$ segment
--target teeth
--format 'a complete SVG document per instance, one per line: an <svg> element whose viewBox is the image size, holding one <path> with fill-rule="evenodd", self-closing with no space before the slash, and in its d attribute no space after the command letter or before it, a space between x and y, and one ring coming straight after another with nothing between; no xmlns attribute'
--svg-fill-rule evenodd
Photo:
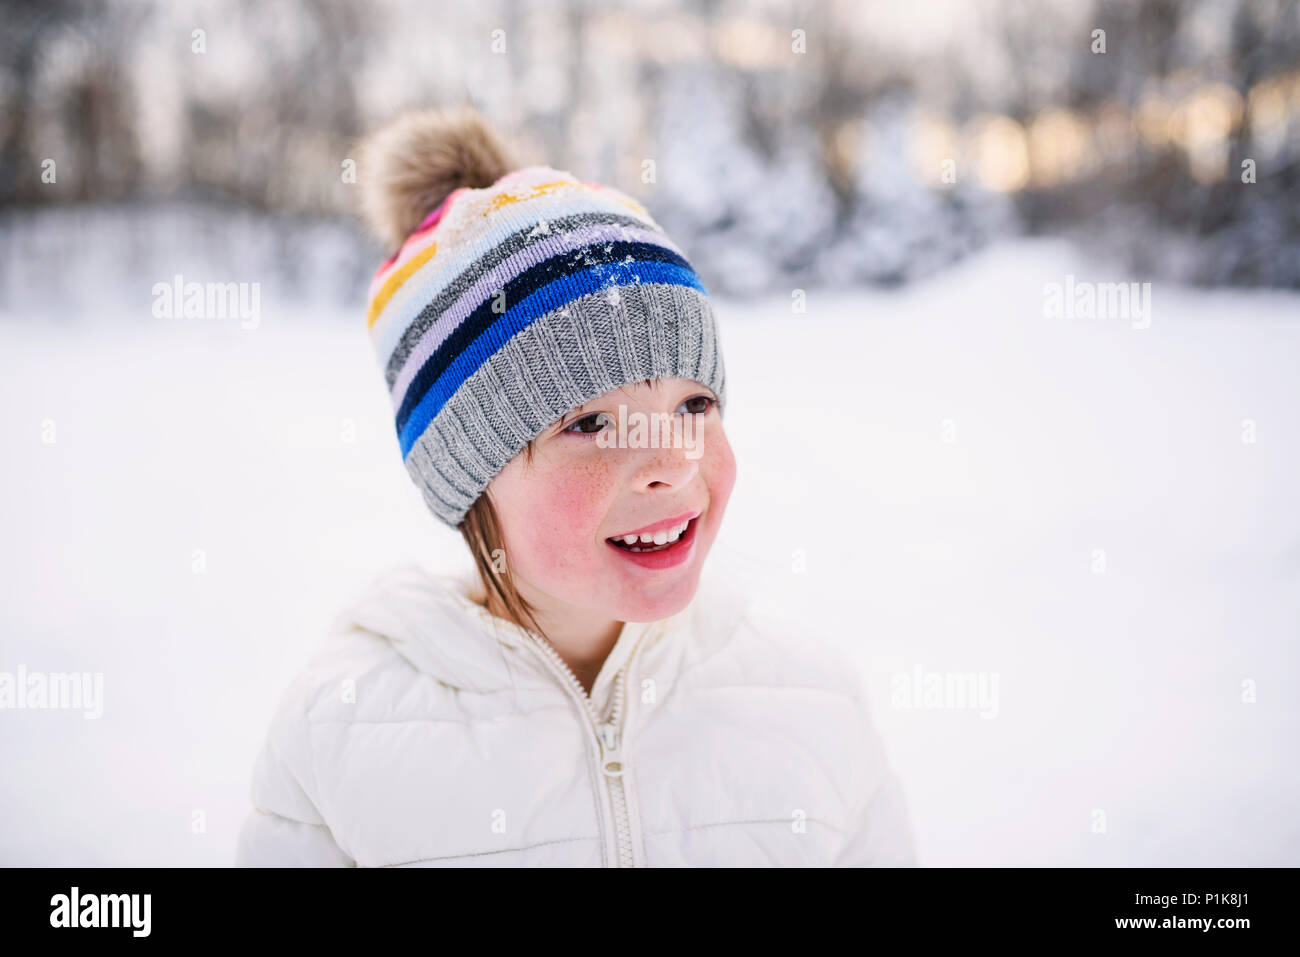
<svg viewBox="0 0 1300 957"><path fill-rule="evenodd" d="M662 529L654 533L628 534L615 537L620 539L627 545L661 545L678 540L690 523L690 519L679 525L668 529Z"/></svg>

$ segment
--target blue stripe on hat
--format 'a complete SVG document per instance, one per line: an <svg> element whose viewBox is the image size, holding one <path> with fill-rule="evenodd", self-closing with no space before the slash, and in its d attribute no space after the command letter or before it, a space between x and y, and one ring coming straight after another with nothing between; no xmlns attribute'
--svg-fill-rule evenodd
<svg viewBox="0 0 1300 957"><path fill-rule="evenodd" d="M429 425L462 384L510 339L538 319L576 299L602 289L641 283L663 283L691 287L707 295L707 291L693 270L673 263L658 261L634 261L630 263L605 264L561 277L533 292L503 314L452 361L411 410L398 432L402 455L404 460Z"/></svg>

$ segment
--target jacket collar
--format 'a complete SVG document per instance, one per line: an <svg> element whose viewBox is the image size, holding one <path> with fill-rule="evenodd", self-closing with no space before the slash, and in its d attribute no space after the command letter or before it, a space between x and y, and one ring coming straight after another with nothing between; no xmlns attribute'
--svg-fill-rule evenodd
<svg viewBox="0 0 1300 957"><path fill-rule="evenodd" d="M434 572L410 562L392 567L372 581L357 601L336 619L345 627L356 627L385 638L414 668L449 686L479 693L506 689L518 680L519 660L531 660L545 680L556 680L534 651L525 649L522 656L511 652L539 639L534 633L490 614L470 596L482 594L476 570L471 567L452 572ZM590 697L602 714L615 678L644 638L653 644L663 637L683 638L689 630L704 630L705 644L730 637L749 602L742 593L722 582L727 573L706 567L696 594L683 610L658 622L626 622L593 684Z"/></svg>

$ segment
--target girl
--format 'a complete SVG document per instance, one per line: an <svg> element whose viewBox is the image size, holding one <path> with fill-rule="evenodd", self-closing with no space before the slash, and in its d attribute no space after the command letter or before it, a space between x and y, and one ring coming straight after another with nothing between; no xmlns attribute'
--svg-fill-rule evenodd
<svg viewBox="0 0 1300 957"><path fill-rule="evenodd" d="M913 839L904 801L852 669L828 644L763 618L738 583L704 572L737 473L724 428L725 373L710 299L684 256L641 205L620 192L541 165L516 170L493 132L469 109L407 114L366 140L361 157L366 218L395 252L373 279L367 324L386 376L405 465L435 517L462 533L476 567L447 576L404 565L386 573L341 617L312 662L286 691L255 769L251 812L240 834L236 862L247 865L433 866L438 865L857 865L914 863Z"/></svg>

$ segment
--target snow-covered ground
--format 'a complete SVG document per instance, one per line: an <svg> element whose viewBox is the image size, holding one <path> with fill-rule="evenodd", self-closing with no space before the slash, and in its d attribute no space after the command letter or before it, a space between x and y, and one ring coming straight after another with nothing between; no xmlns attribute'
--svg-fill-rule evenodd
<svg viewBox="0 0 1300 957"><path fill-rule="evenodd" d="M1153 288L1149 329L1121 320L1044 318L1044 283L1132 279L1043 241L1002 245L920 285L896 292L809 293L807 313L792 313L788 297L742 306L720 302L730 399L726 422L741 472L716 559L746 573L807 630L851 646L863 670L878 724L907 790L924 864L1300 865L1300 705L1294 692L1300 671L1300 295ZM127 315L112 301L97 315L0 314L0 576L0 671L103 672L103 717L58 710L0 710L0 864L228 864L245 813L251 767L279 693L342 603L379 569L409 555L435 568L462 562L461 540L428 516L400 465L379 373L361 326L361 314L265 302L255 331L230 320L153 320L146 301ZM900 695L918 675L982 675L989 697L975 707L909 708Z"/></svg>

